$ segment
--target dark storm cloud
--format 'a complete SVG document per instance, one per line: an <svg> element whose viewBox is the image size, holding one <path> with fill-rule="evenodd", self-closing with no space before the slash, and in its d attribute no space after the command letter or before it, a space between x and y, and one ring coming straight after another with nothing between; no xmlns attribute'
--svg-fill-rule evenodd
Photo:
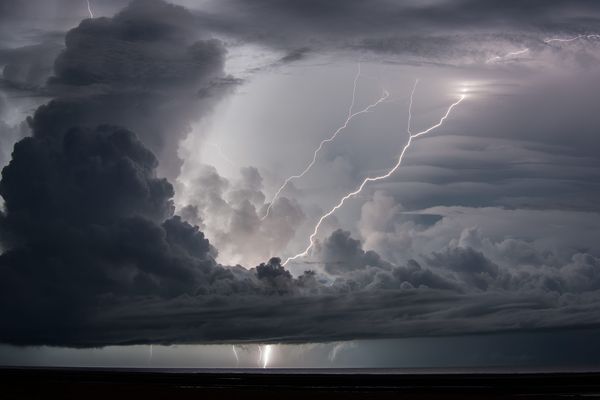
<svg viewBox="0 0 600 400"><path fill-rule="evenodd" d="M317 271L294 279L280 264L280 260L275 258L249 272L235 268L228 269L236 279L223 279L205 289L202 296L182 296L165 300L150 298L102 308L89 323L95 328L80 337L79 345L148 342L160 343L235 342L292 342L331 341L348 339L443 335L518 330L552 329L568 326L596 326L600 321L595 310L600 300L597 290L599 260L588 255L576 255L569 264L554 268L539 267L525 271L512 270L496 265L484 255L473 248L451 245L446 249L429 256L430 261L424 265L412 260L405 265L377 264L378 256L372 255L373 264L366 262L360 244L343 231L337 231L321 245L315 257L328 257L339 250L341 241L349 268L341 268L329 277L333 282L324 282ZM354 260L347 254L353 254L358 258ZM352 268L361 263L363 268Z"/></svg>
<svg viewBox="0 0 600 400"><path fill-rule="evenodd" d="M485 257L482 253L471 248L455 247L446 249L443 253L433 253L431 257L428 261L429 265L440 268L447 268L455 272L465 281L471 286L484 290L488 288L491 281L497 278L499 271L499 267Z"/></svg>
<svg viewBox="0 0 600 400"><path fill-rule="evenodd" d="M133 130L160 160L159 172L165 176L175 179L181 165L176 153L179 141L190 129L190 123L209 111L212 105L237 82L225 77L223 72L225 49L219 41L205 37L192 14L186 9L156 0L139 0L133 2L112 18L87 19L66 34L65 42L66 48L55 60L54 75L49 82L48 91L61 97L62 104L39 110L37 118L44 119L44 112L51 112L54 129L65 130L74 124L92 126L106 122ZM54 112L65 112L60 118L54 118Z"/></svg>
<svg viewBox="0 0 600 400"><path fill-rule="evenodd" d="M279 63L286 64L286 63L290 63L298 61L305 59L310 52L312 50L308 47L304 47L302 48L296 49L291 51L279 60Z"/></svg>
<svg viewBox="0 0 600 400"><path fill-rule="evenodd" d="M520 43L524 41L540 44L539 34L548 31L574 32L578 33L597 28L600 14L597 2L585 0L575 1L534 1L525 3L518 1L478 1L474 0L419 2L393 2L382 0L368 2L358 1L310 1L290 0L282 1L262 0L256 1L231 0L215 2L207 10L201 10L200 17L214 29L249 40L266 43L289 50L306 46L317 48L360 48L376 52L417 55L436 60L467 55L483 56L484 51L479 45L496 40Z"/></svg>
<svg viewBox="0 0 600 400"><path fill-rule="evenodd" d="M5 166L9 161L11 157L12 149L12 145L24 137L29 133L29 128L25 122L12 126L0 120L0 167Z"/></svg>
<svg viewBox="0 0 600 400"><path fill-rule="evenodd" d="M57 98L38 109L28 122L33 134L17 143L9 165L1 171L0 194L6 203L0 215L0 316L0 342L80 346L143 343L253 342L298 342L587 326L600 323L597 307L600 303L600 260L585 248L565 259L525 241L494 242L474 231L431 235L443 245L404 262L391 262L377 251L367 250L348 232L337 230L316 246L313 256L323 268L294 277L276 257L251 269L218 265L214 243L242 254L264 253L261 239L278 251L293 237L294 229L305 216L296 202L283 198L273 207L273 220L260 224L259 212L266 202L257 168L242 168L240 182L229 182L210 166L198 171L189 193L194 202L179 213L202 227L209 219L226 215L229 223L211 243L197 227L174 215L172 184L160 176L174 176L178 173L177 146L192 120L202 114L238 80L224 76L225 47L205 33L207 28L286 49L282 64L304 58L309 48L367 48L380 52L419 54L431 58L441 54L475 52L469 45L457 50L454 39L409 37L385 39L412 31L429 35L436 26L451 32L454 28L540 30L552 25L554 11L575 10L595 18L597 11L593 2L530 2L521 7L515 2L438 1L431 5L349 1L232 1L213 4L214 9L195 15L180 7L153 0L137 0L113 17L86 20L66 34L65 49L54 62L53 75L45 89ZM28 48L20 65L17 51L7 53L11 63L6 79L21 83L39 83L40 69ZM364 224L362 232L400 247L399 231L378 232L376 224ZM442 227L448 221L439 215L433 227ZM420 230L415 218L409 222L414 231Z"/></svg>
<svg viewBox="0 0 600 400"><path fill-rule="evenodd" d="M365 252L362 248L359 240L353 239L349 232L338 229L331 234L324 242L321 251L321 257L325 265L325 269L332 274L362 269L368 266L374 266L378 267L389 268L390 265L380 258L376 252L370 251Z"/></svg>
<svg viewBox="0 0 600 400"><path fill-rule="evenodd" d="M61 137L29 137L17 143L10 164L3 169L0 193L5 201L6 212L0 219L3 245L9 248L0 257L2 276L2 310L14 321L4 331L5 338L14 338L47 326L51 335L66 328L73 314L92 306L99 296L119 296L125 294L133 297L150 293L161 296L172 296L195 291L199 276L212 274L215 269L208 242L199 231L178 219L167 219L172 213L172 187L166 180L155 177L156 158L126 129L101 126L95 129L73 128ZM84 316L78 315L76 325L80 325ZM67 307L65 319L59 315Z"/></svg>
<svg viewBox="0 0 600 400"><path fill-rule="evenodd" d="M234 276L215 264L216 251L197 228L173 216L173 188L167 180L157 177L158 159L146 145L163 155L167 166L178 141L190 121L190 116L210 104L199 92L215 87L215 81L222 77L224 51L219 41L200 39L191 23L192 17L185 9L157 1L135 1L112 19L87 20L67 34L66 48L54 62L54 76L46 90L59 97L39 108L28 122L33 134L15 145L11 161L2 171L0 194L4 201L4 210L0 215L0 273L2 277L1 311L11 322L1 333L3 341L28 343L75 342L96 308L111 304L122 304L139 297L150 296L156 299L196 294L220 279ZM37 83L37 70L26 71L36 60L33 49L18 49L4 54L10 59L4 74L16 83ZM135 128L141 140L127 128Z"/></svg>
<svg viewBox="0 0 600 400"><path fill-rule="evenodd" d="M26 89L33 89L38 88L44 84L53 71L54 62L56 57L63 48L62 44L54 42L46 42L40 44L21 47L13 49L0 49L0 65L3 65L2 76L3 83L19 88Z"/></svg>

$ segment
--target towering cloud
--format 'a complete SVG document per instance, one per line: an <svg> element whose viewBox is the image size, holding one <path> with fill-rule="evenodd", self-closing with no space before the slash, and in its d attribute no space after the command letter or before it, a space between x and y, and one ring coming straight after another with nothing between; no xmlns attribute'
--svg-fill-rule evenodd
<svg viewBox="0 0 600 400"><path fill-rule="evenodd" d="M594 239L598 233L598 214L593 201L580 201L580 208L559 208L551 213L505 209L506 204L529 201L528 196L509 195L496 188L477 188L477 196L465 196L464 181L453 198L474 207L423 207L417 193L406 210L389 191L378 191L363 205L357 231L336 230L316 243L309 261L315 270L286 270L279 257L303 221L316 214L300 201L281 196L267 219L259 220L265 209L263 178L257 167L242 167L239 179L226 178L214 167L202 165L176 182L181 163L176 152L191 123L206 114L239 81L225 75L226 46L207 31L286 50L278 66L306 59L314 48L394 54L416 54L430 62L485 59L486 54L458 35L445 39L430 35L431 26L439 25L449 32L465 24L484 30L480 20L489 21L498 13L512 17L515 26L525 27L524 16L514 14L514 4L485 8L472 1L436 2L437 7L409 3L401 8L383 0L378 8L355 1L230 1L211 5L210 13L197 13L157 0L135 0L112 18L86 19L66 34L64 50L43 46L39 59L30 48L0 54L5 63L4 80L13 88L39 91L54 98L34 111L26 127L0 124L0 133L18 142L11 151L1 150L4 158L0 190L4 202L0 223L0 343L81 346L142 343L297 342L591 326L600 323L600 258ZM566 160L576 166L577 157L562 157L562 147L521 146L520 165L511 170L488 156L489 171L478 172L480 179L508 180L526 172L532 159L540 164ZM415 147L414 158L406 163L431 172L442 186L451 186L456 175L476 181L470 164L451 165L452 158L435 158L440 165L423 161L423 148ZM463 145L440 143L446 153L459 152L461 164L481 156L484 145L465 136ZM597 177L595 159L589 155L582 168L559 176L574 182L571 174ZM486 142L500 159L513 149L500 141ZM406 37L422 21L429 21L419 37ZM530 40L530 30L500 40ZM485 194L501 206L479 207ZM254 24L260 14L265 28L280 35L267 34ZM540 29L552 18L544 14L534 29ZM219 255L237 265L222 265L216 261ZM542 2L531 2L530 11L542 10ZM502 35L490 34L483 42L497 41ZM577 232L562 230L562 226L578 226ZM590 2L578 1L582 9L592 8ZM531 167L546 182L549 175ZM444 192L437 197L445 201L452 196ZM54 62L47 82L49 57ZM445 171L443 162L460 171ZM515 225L523 237L512 237ZM432 191L420 195L437 200ZM551 2L550 10L563 3Z"/></svg>
<svg viewBox="0 0 600 400"><path fill-rule="evenodd" d="M222 93L223 46L215 40L200 40L188 10L158 1L135 1L115 17L87 20L67 34L65 50L56 59L54 73L47 89L59 97L37 110L29 122L33 134L15 145L10 164L3 169L0 191L5 203L0 223L2 292L0 306L3 315L10 321L2 332L3 341L49 343L76 340L98 307L144 297L167 298L193 294L231 274L215 264L216 251L197 228L173 216L173 187L166 179L157 177L159 162L153 151L161 155L164 174L177 173L176 148L192 117L204 111L211 96ZM13 77L10 65L4 76Z"/></svg>
<svg viewBox="0 0 600 400"><path fill-rule="evenodd" d="M66 48L54 62L54 74L49 83L49 90L60 94L59 105L50 104L47 109L40 109L35 122L53 124L45 129L64 130L73 125L91 126L107 123L123 126L137 133L146 146L158 156L160 175L175 179L179 171L180 162L177 156L178 143L188 131L191 122L199 119L227 90L233 82L225 77L223 70L225 50L221 42L206 37L192 14L186 9L157 0L136 0L112 18L87 19L67 33L65 40Z"/></svg>

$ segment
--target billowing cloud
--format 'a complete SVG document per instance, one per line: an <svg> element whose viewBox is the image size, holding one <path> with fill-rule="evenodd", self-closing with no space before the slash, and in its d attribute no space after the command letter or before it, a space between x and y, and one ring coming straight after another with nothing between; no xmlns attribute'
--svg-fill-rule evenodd
<svg viewBox="0 0 600 400"><path fill-rule="evenodd" d="M60 104L54 107L53 103L37 111L35 122L52 123L52 129L64 130L73 125L93 125L107 123L123 126L136 132L142 140L160 159L159 173L173 179L179 173L180 162L177 155L178 143L190 129L190 123L200 118L235 82L226 78L223 71L225 50L221 42L205 36L189 10L157 0L133 2L112 18L87 19L66 34L66 48L57 58L54 64L54 75L50 80L48 90L60 94Z"/></svg>
<svg viewBox="0 0 600 400"><path fill-rule="evenodd" d="M202 165L185 174L185 180L178 189L178 200L181 205L180 214L188 220L201 226L219 250L220 258L223 262L231 264L254 265L265 259L265 255L277 255L293 238L297 227L306 218L298 202L284 197L272 207L272 217L262 220L266 207L262 184L262 178L256 168L248 167L240 169L240 178L232 182L220 175L213 166Z"/></svg>
<svg viewBox="0 0 600 400"><path fill-rule="evenodd" d="M264 165L241 167L233 178L195 158L198 152L187 147L183 174L178 151L193 122L203 117L241 81L224 73L229 40L261 44L282 52L278 69L324 53L366 55L381 62L391 55L404 63L466 66L479 74L530 76L530 67L563 57L587 78L594 77L595 54L587 42L565 57L541 39L548 29L569 33L592 29L599 14L593 2L533 2L519 9L513 1L486 5L472 1L398 4L382 1L367 5L358 1L207 2L206 9L193 11L157 0L135 0L113 16L84 20L66 34L64 48L51 45L20 47L0 52L5 83L15 90L40 93L54 98L36 110L25 125L2 123L2 158L0 233L0 318L11 323L0 327L0 342L78 346L144 343L301 342L597 326L600 300L600 250L595 240L600 226L597 205L597 156L591 149L596 118L593 109L597 95L592 79L574 88L570 79L538 78L530 86L549 88L549 92L518 98L503 108L489 100L469 109L472 123L454 121L446 127L456 134L425 138L414 144L400 172L369 192L357 216L330 223L331 234L320 236L305 270L284 267L278 257L303 241L306 227L337 193L384 164L400 145L397 119L381 120L394 134L379 146L377 129L358 125L361 135L347 135L325 151L312 182L323 179L317 189L292 188L280 197L265 220L266 192ZM485 65L486 59L518 45L528 45L534 54L524 67ZM256 134L237 144L261 163L251 146L262 147L286 161L283 150L261 143ZM443 98L420 114L424 106L416 105L421 123L442 107ZM561 93L580 93L582 98L563 111ZM554 23L553 11L572 12L566 23ZM397 118L400 94L385 105ZM311 92L311 101L322 109L330 105ZM492 82L475 88L501 94ZM571 111L584 122L565 124ZM19 15L29 8L14 8L11 15ZM279 117L268 112L267 126ZM588 17L585 23L576 22L582 12ZM530 24L531 13L540 16Z"/></svg>

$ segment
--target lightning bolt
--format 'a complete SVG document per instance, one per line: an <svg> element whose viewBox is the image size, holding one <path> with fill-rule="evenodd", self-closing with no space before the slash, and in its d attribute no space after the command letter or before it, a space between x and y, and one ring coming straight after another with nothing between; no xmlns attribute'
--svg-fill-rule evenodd
<svg viewBox="0 0 600 400"><path fill-rule="evenodd" d="M411 129L412 109L414 94L419 80L417 77L414 84L411 92L409 105L408 114L407 133L411 134Z"/></svg>
<svg viewBox="0 0 600 400"><path fill-rule="evenodd" d="M361 75L361 65L362 64L358 63L357 68L357 72L354 79L353 84L352 98L351 103L348 110L347 118L349 118L351 115L354 108L355 103L356 93L358 82Z"/></svg>
<svg viewBox="0 0 600 400"><path fill-rule="evenodd" d="M259 362L261 358L263 363L261 368L267 368L267 367L269 363L271 354L272 346L270 345L265 345L263 351L262 347L263 346L259 347L260 351L260 357Z"/></svg>
<svg viewBox="0 0 600 400"><path fill-rule="evenodd" d="M236 360L236 365L239 365L239 360L240 362L239 358L235 345L232 345L232 350Z"/></svg>
<svg viewBox="0 0 600 400"><path fill-rule="evenodd" d="M94 18L94 17L91 7L90 0L86 0L87 2L87 7L90 17L90 18Z"/></svg>
<svg viewBox="0 0 600 400"><path fill-rule="evenodd" d="M262 346L260 345L258 346L259 354L258 364L260 367L260 364L263 358L263 353Z"/></svg>
<svg viewBox="0 0 600 400"><path fill-rule="evenodd" d="M153 353L153 346L151 343L149 351L149 359L148 361L150 365L152 363Z"/></svg>
<svg viewBox="0 0 600 400"><path fill-rule="evenodd" d="M396 163L387 173L378 176L365 178L359 187L355 190L347 194L329 211L320 217L312 233L309 238L309 243L305 250L293 256L287 258L283 265L285 266L288 262L307 255L314 245L314 240L323 221L333 214L340 208L343 206L346 201L360 193L369 182L374 182L386 179L396 172L401 165L405 154L407 150L411 145L413 140L428 133L437 128L443 125L444 121L448 118L453 108L459 104L465 99L465 95L463 93L456 102L452 103L438 123L432 126L427 129L414 134L410 134L408 141L402 150Z"/></svg>
<svg viewBox="0 0 600 400"><path fill-rule="evenodd" d="M529 48L524 48L524 49L512 52L510 52L502 56L496 56L489 58L486 62L486 63L490 63L503 60L508 58L514 56L520 55L529 52Z"/></svg>
<svg viewBox="0 0 600 400"><path fill-rule="evenodd" d="M586 39L600 39L600 35L596 34L590 34L588 35L578 35L571 38L552 38L544 39L544 43L548 44L554 42L570 42L581 39L585 38Z"/></svg>
<svg viewBox="0 0 600 400"><path fill-rule="evenodd" d="M359 111L353 113L352 111L354 107L357 83L361 73L360 64L359 64L357 73L354 80L354 85L351 104L349 108L346 120L341 126L337 128L329 138L322 140L314 152L312 160L310 162L301 173L294 175L288 177L275 193L270 201L264 216L260 219L263 220L267 218L274 203L286 186L293 180L303 177L315 164L319 153L325 144L333 141L341 131L345 129L353 118L359 115L366 113L384 101L389 97L389 93L387 90L383 90L383 94L378 100Z"/></svg>

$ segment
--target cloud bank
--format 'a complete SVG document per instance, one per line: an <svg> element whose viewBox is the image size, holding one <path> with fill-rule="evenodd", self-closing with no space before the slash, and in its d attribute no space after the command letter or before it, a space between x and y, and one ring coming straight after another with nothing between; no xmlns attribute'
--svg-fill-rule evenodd
<svg viewBox="0 0 600 400"><path fill-rule="evenodd" d="M595 242L600 222L593 198L596 188L586 189L575 206L558 201L552 208L532 191L521 197L499 194L500 189L476 190L478 199L465 194L464 184L456 205L447 191L423 193L433 205L413 198L405 208L390 189L375 191L361 208L356 230L335 229L316 244L312 257L312 270L288 271L277 257L292 242L299 226L316 214L288 195L278 199L268 220L259 221L266 208L263 176L257 167L242 167L238 180L223 177L216 168L203 164L176 181L183 163L177 152L192 123L205 116L242 82L225 74L227 44L209 33L286 50L278 66L302 61L321 51L419 57L423 63L459 65L483 61L490 56L489 43L525 43L541 53L553 52L531 33L552 29L567 32L595 27L598 11L593 2L532 2L518 12L514 2L491 3L435 1L433 5L378 3L379 7L354 1L218 2L200 12L154 0L135 0L111 17L87 19L66 33L64 46L47 45L0 53L4 79L13 89L44 94L53 100L37 108L25 125L1 123L2 143L10 143L11 151L2 150L3 164L0 192L5 204L0 214L0 288L0 342L22 345L96 346L153 343L325 342L354 339L438 335L598 326L600 291L600 250ZM414 179L403 174L404 183L419 184L425 173L437 188L449 189L457 179L503 183L528 168L518 164L510 171L495 169L500 156L510 151L511 132L492 132L508 141L478 142L463 139L475 133L465 128L464 135L433 141L427 153L418 147L408 166L422 166ZM597 157L557 156L556 147L526 143L514 157L523 162L567 161L579 166L561 171L564 188L582 187L578 179L597 182ZM555 22L554 13L589 12L585 22L573 17L562 23ZM475 173L452 161L487 163L488 170ZM595 59L587 46L575 61L583 69ZM216 261L220 253L235 263L250 260L248 265L223 265ZM475 155L490 144L498 159ZM548 170L535 170L540 184L549 181ZM466 26L476 29L478 37L459 33ZM462 169L460 179L443 169ZM499 35L500 28L516 30L514 34ZM545 132L543 125L533 125L530 131ZM431 161L426 154L446 154ZM532 24L527 14L540 15ZM260 15L264 28L255 27ZM577 233L561 228L577 226ZM519 226L518 238L511 234Z"/></svg>

